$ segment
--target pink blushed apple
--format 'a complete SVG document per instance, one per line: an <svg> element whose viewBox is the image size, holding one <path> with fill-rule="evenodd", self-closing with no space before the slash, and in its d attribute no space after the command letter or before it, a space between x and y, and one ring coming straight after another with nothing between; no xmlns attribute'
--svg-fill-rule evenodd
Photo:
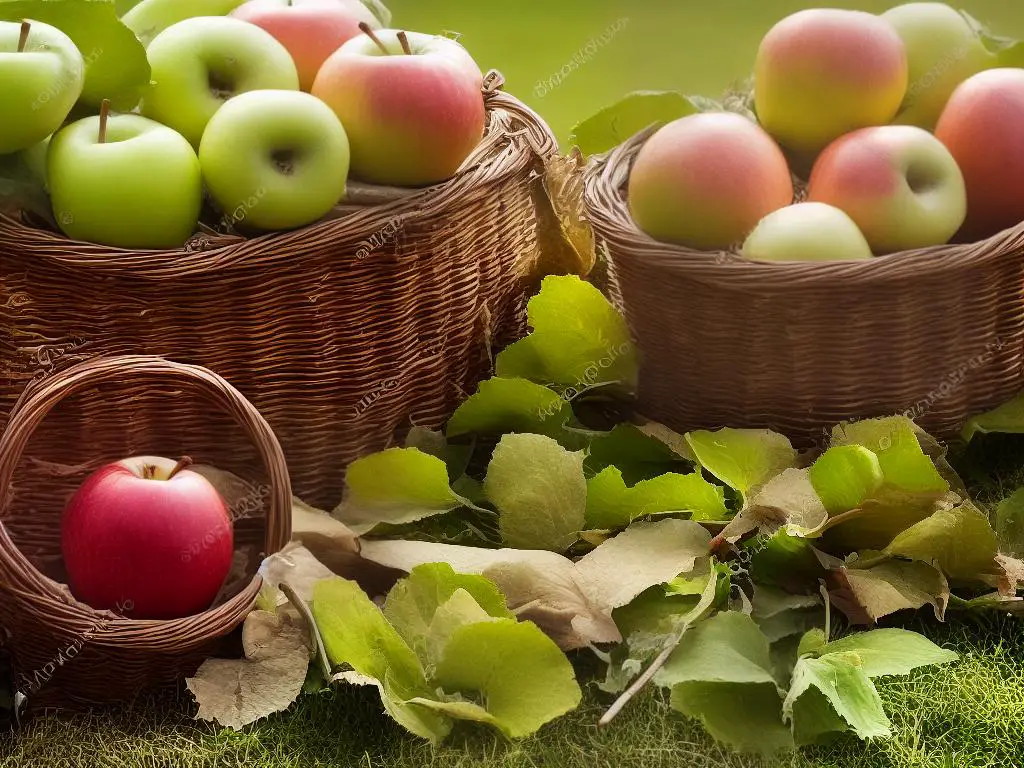
<svg viewBox="0 0 1024 768"><path fill-rule="evenodd" d="M909 75L908 60L904 44L894 27L885 20L867 12L832 9L810 9L795 13L779 22L762 41L755 64L755 98L758 117L762 126L785 147L803 160L811 158L832 141L844 134L860 128L887 124L895 117L907 91Z"/></svg>
<svg viewBox="0 0 1024 768"><path fill-rule="evenodd" d="M649 138L637 156L630 175L628 194L630 211L637 226L653 238L702 250L725 249L744 240L762 218L792 202L794 192L791 175L782 151L764 131L749 119L733 113L703 113L682 118L666 125Z"/></svg>
<svg viewBox="0 0 1024 768"><path fill-rule="evenodd" d="M218 593L230 569L234 549L232 528L225 502L211 483L198 473L185 469L191 460L174 461L157 457L136 457L105 466L89 477L69 502L62 519L62 552L73 595L96 609L123 610L133 618L162 619L190 616L208 608Z"/></svg>
<svg viewBox="0 0 1024 768"><path fill-rule="evenodd" d="M261 27L275 37L291 54L298 71L301 89L308 92L324 62L347 41L362 34L359 25L361 21L376 29L380 26L375 16L360 0L250 0L233 11L230 15Z"/></svg>
<svg viewBox="0 0 1024 768"><path fill-rule="evenodd" d="M415 187L438 183L453 176L482 138L486 117L482 91L482 73L467 51L455 41L438 36L382 30L373 35L364 34L347 42L323 64L311 92L330 106L341 120L351 143L351 174L364 182L386 185Z"/></svg>
<svg viewBox="0 0 1024 768"><path fill-rule="evenodd" d="M848 214L859 227L876 254L880 254L946 244L957 231L965 219L967 203L964 177L949 150L929 132L919 127L894 125L862 129L841 138L829 146L815 163L808 185L808 200L833 205Z"/></svg>

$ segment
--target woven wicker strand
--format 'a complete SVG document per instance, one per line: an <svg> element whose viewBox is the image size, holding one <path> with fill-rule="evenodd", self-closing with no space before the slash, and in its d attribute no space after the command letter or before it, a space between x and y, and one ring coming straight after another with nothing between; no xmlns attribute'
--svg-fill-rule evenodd
<svg viewBox="0 0 1024 768"><path fill-rule="evenodd" d="M590 163L586 172L586 206L594 228L608 255L606 291L623 310L641 350L640 409L679 430L727 426L776 428L801 444L817 443L826 429L842 421L904 412L941 437L951 437L968 417L1005 401L1024 387L1024 224L979 243L935 247L854 262L788 263L749 262L733 252L700 252L655 241L637 229L629 213L626 192L631 164L651 131L647 130Z"/></svg>
<svg viewBox="0 0 1024 768"><path fill-rule="evenodd" d="M235 388L208 370L143 355L95 359L75 365L32 386L16 407L0 440L0 571L0 625L7 629L17 685L27 680L29 706L65 706L126 699L146 687L175 680L194 671L241 622L253 606L263 580L255 572L260 562L248 563L249 583L229 599L205 612L176 620L132 620L76 602L64 585L42 573L20 549L9 533L16 511L9 506L17 469L34 433L47 428L46 418L64 399L83 391L131 381L143 386L170 385L197 395L202 402L227 414L251 440L261 460L269 482L269 502L261 527L260 554L276 552L291 538L291 485L281 448L267 422ZM53 552L60 552L60 518L64 505L30 510L27 521ZM109 455L110 462L126 457Z"/></svg>

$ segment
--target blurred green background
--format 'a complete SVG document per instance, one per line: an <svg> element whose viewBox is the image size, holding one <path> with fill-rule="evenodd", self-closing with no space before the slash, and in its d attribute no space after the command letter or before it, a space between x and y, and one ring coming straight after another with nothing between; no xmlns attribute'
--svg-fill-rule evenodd
<svg viewBox="0 0 1024 768"><path fill-rule="evenodd" d="M506 89L527 102L545 117L561 141L566 142L573 125L632 90L672 90L715 97L751 72L759 41L775 22L798 9L825 6L880 12L902 3L898 0L828 0L818 3L783 0L518 0L514 2L479 2L475 0L384 0L394 13L394 26L425 32L456 31L484 70L496 67L507 77ZM1024 0L961 0L953 6L965 9L999 34L1024 38ZM583 62L558 84L556 74L574 58Z"/></svg>

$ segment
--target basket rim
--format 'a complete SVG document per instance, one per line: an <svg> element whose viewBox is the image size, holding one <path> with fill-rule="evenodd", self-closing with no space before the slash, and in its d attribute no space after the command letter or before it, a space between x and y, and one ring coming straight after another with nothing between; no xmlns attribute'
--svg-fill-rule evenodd
<svg viewBox="0 0 1024 768"><path fill-rule="evenodd" d="M610 151L591 157L584 171L584 195L587 214L614 256L620 252L650 268L662 268L677 274L687 273L695 277L727 279L731 285L748 284L752 285L830 282L839 279L848 282L870 282L914 276L933 275L948 271L962 273L965 267L979 267L999 261L1008 255L1024 253L1024 222L986 239L972 243L942 245L887 254L864 260L811 262L789 261L772 262L751 260L730 250L702 251L656 240L640 230L629 213L626 191L629 174L637 154L658 126L650 126L634 135Z"/></svg>
<svg viewBox="0 0 1024 768"><path fill-rule="evenodd" d="M196 276L257 263L268 266L283 259L293 259L304 250L325 243L349 243L354 246L370 234L396 221L420 221L439 216L484 188L503 184L506 180L532 166L537 158L544 158L558 151L558 143L551 129L537 113L520 100L500 89L503 83L500 73L493 71L485 78L483 91L488 121L483 139L453 178L429 187L404 189L358 185L368 191L366 203L341 203L329 217L297 230L262 233L250 238L228 235L197 233L179 250L131 250L72 240L62 234L27 223L0 212L0 255L31 255L32 259L86 271L94 275L105 274L148 280Z"/></svg>

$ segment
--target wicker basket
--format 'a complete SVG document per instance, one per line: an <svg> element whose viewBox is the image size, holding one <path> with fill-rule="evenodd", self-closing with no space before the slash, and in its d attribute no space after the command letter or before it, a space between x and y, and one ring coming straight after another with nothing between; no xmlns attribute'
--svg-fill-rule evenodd
<svg viewBox="0 0 1024 768"><path fill-rule="evenodd" d="M345 465L361 454L383 448L412 425L438 426L491 367L491 350L516 339L525 329L525 303L540 273L549 267L556 238L542 222L558 224L544 186L545 161L557 156L557 143L542 120L514 98L495 89L501 76L490 76L484 89L489 118L485 139L452 180L424 190L361 189L362 204L346 203L332 218L301 230L253 238L200 235L179 252L132 252L70 241L48 229L0 216L0 427L25 386L34 378L94 355L147 354L209 368L234 383L267 419L283 444L296 494L317 507L340 502ZM225 431L225 420L187 402L152 408L126 428L100 428L107 401L84 395L62 406L45 434L31 444L29 455L47 465L95 465L99 456L130 455L154 440L171 453L216 452L230 457L228 469L241 475L258 458L243 436ZM47 494L47 475L25 466L24 493ZM126 401L143 393L131 383L116 394ZM189 446L175 442L188 434Z"/></svg>
<svg viewBox="0 0 1024 768"><path fill-rule="evenodd" d="M967 417L1003 402L1024 388L1024 224L978 244L944 246L890 255L860 262L804 263L748 262L732 252L699 252L655 241L637 229L628 211L626 192L631 164L652 130L648 129L587 165L585 186L586 209L607 259L605 291L622 307L642 353L638 406L647 414L679 430L724 426L773 428L804 445L816 442L824 430L844 420L905 412L938 436L952 436Z"/></svg>
<svg viewBox="0 0 1024 768"><path fill-rule="evenodd" d="M16 687L26 696L29 708L70 707L130 699L136 692L152 686L168 684L194 672L200 663L220 649L224 638L237 627L252 608L262 581L255 573L264 555L279 550L291 536L291 487L281 448L267 422L237 390L211 371L151 357L98 358L70 367L30 388L15 409L0 440L0 503L0 529L0 626L5 627ZM55 495L39 506L13 507L8 502L25 480L16 472L35 432L44 435L59 419L45 421L68 398L90 389L118 393L129 387L176 390L179 399L196 396L206 408L223 412L233 423L238 435L248 439L262 462L263 472L246 478L265 490L266 505L251 505L248 518L235 522L236 566L217 604L207 612L177 620L132 620L96 610L74 600L67 589L60 556L60 519L65 503ZM116 429L124 415L113 402L106 418L92 422L93 431ZM193 459L216 465L224 455L197 453ZM144 446L146 453L160 455L166 447L157 441ZM93 456L94 446L82 441L78 450ZM125 457L116 453L102 457L109 462Z"/></svg>

